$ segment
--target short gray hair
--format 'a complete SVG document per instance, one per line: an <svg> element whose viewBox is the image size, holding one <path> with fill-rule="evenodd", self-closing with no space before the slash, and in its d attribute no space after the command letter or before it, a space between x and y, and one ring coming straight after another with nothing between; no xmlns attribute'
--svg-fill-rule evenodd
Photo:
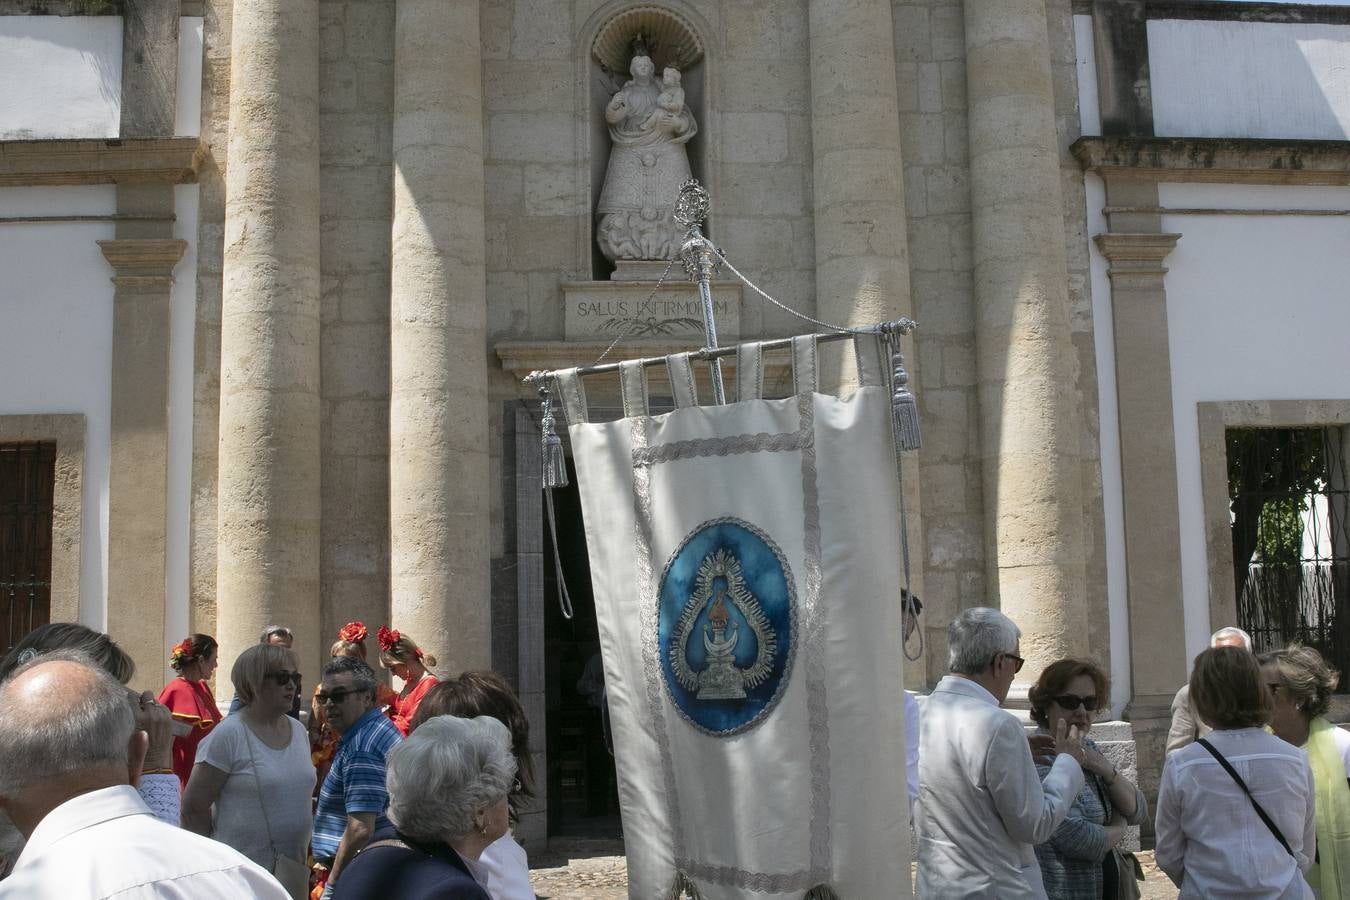
<svg viewBox="0 0 1350 900"><path fill-rule="evenodd" d="M353 685L355 689L369 692L373 699L377 686L377 681L374 673L370 666L362 659L346 656L336 656L323 666L322 677L351 673L353 677Z"/></svg>
<svg viewBox="0 0 1350 900"><path fill-rule="evenodd" d="M86 654L69 650L56 650L41 655L14 670L0 689L0 796L12 797L34 782L75 772L92 766L112 764L127 766L130 740L136 725L127 689ZM50 714L34 717L34 710L14 697L14 682L30 669L59 661L71 662L88 668L94 676L88 690L66 696L52 705L60 708Z"/></svg>
<svg viewBox="0 0 1350 900"><path fill-rule="evenodd" d="M976 675L988 668L994 657L1001 653L1012 653L1017 646L1022 632L1007 616L995 609L984 607L974 607L962 611L948 626L949 670L956 674Z"/></svg>
<svg viewBox="0 0 1350 900"><path fill-rule="evenodd" d="M1218 646L1219 642L1231 638L1235 638L1239 639L1246 650L1252 651L1252 640L1249 634L1241 628L1234 626L1227 626L1216 631L1211 635L1209 647L1214 648Z"/></svg>
<svg viewBox="0 0 1350 900"><path fill-rule="evenodd" d="M415 840L445 842L473 831L475 811L501 801L510 791L516 770L509 729L494 717L482 716L471 719L445 715L434 717L422 723L407 739L388 752L386 780L389 796L387 815L400 832Z"/></svg>
<svg viewBox="0 0 1350 900"><path fill-rule="evenodd" d="M12 870L26 843L24 836L13 823L4 813L0 811L0 879L5 878Z"/></svg>
<svg viewBox="0 0 1350 900"><path fill-rule="evenodd" d="M293 633L290 628L282 625L274 624L268 624L261 631L258 643L263 644L267 643L273 635L281 635L288 639L293 640Z"/></svg>

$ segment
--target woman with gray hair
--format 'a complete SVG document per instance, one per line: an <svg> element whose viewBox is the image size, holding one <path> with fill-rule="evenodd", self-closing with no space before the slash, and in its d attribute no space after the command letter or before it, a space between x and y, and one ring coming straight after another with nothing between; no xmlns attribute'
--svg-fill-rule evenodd
<svg viewBox="0 0 1350 900"><path fill-rule="evenodd" d="M388 816L397 828L397 838L369 844L345 870L334 892L334 900L373 900L391 896L406 900L489 900L489 895L474 874L481 852L508 831L508 797L516 771L509 730L501 722L486 716L468 719L440 715L425 722L405 741L390 751L387 758Z"/></svg>

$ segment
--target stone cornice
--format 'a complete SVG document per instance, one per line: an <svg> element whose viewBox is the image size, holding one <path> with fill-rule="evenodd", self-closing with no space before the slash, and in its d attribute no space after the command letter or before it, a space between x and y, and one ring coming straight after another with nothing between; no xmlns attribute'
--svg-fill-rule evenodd
<svg viewBox="0 0 1350 900"><path fill-rule="evenodd" d="M0 0L0 15L93 16L122 16L125 11L126 0Z"/></svg>
<svg viewBox="0 0 1350 900"><path fill-rule="evenodd" d="M1161 263L1174 248L1181 235L1176 233L1103 233L1095 236L1094 240L1102 254L1109 262L1108 275L1114 282L1127 283L1129 279L1148 278L1160 278L1168 271Z"/></svg>
<svg viewBox="0 0 1350 900"><path fill-rule="evenodd" d="M1329 24L1350 24L1350 8L1338 5L1323 5L1307 3L1234 1L1230 0L1142 0L1146 19L1167 19L1274 23ZM1094 10L1094 0L1071 0L1074 14L1090 15Z"/></svg>
<svg viewBox="0 0 1350 900"><path fill-rule="evenodd" d="M183 239L116 239L96 241L103 254L116 273L112 279L116 284L131 287L157 286L172 280L172 271L184 254L187 244Z"/></svg>
<svg viewBox="0 0 1350 900"><path fill-rule="evenodd" d="M0 141L0 186L29 186L74 185L158 181L178 184L195 182L200 164L206 152L206 146L196 137L104 139L59 139Z"/></svg>
<svg viewBox="0 0 1350 900"><path fill-rule="evenodd" d="M1069 148L1085 170L1106 175L1119 174L1165 181L1322 185L1350 185L1350 141L1244 139L1232 138L1088 137L1082 137Z"/></svg>

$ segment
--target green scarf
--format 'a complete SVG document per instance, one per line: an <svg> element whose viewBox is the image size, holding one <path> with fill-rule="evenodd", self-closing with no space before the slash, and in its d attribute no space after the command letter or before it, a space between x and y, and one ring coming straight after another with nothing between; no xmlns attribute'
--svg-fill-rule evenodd
<svg viewBox="0 0 1350 900"><path fill-rule="evenodd" d="M1343 760L1337 749L1333 734L1334 726L1323 717L1311 719L1308 741L1305 745L1314 778L1315 792L1316 829L1319 861L1306 872L1307 880L1323 900L1345 897L1343 886L1350 889L1350 788Z"/></svg>

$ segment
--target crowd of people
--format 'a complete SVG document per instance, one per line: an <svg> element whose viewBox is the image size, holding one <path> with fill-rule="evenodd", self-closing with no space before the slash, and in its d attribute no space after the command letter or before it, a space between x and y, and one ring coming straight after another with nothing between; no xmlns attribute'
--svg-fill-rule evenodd
<svg viewBox="0 0 1350 900"><path fill-rule="evenodd" d="M219 896L335 900L377 897L532 899L526 854L510 831L534 788L527 719L508 682L489 670L438 679L435 658L397 630L378 629L379 664L399 681L396 693L367 664L366 625L353 621L341 629L302 717L302 679L290 629L272 624L230 664L231 700L223 717L208 682L218 665L218 644L208 635L192 634L172 648L168 662L178 674L158 695L127 689L135 664L107 635L73 623L43 624L0 659L0 898ZM1032 731L1002 706L1022 665L1019 628L994 608L963 611L948 627L949 672L921 705L906 693L908 784L917 845L918 895L924 898L1045 898L1056 900L1139 897L1137 863L1121 846L1129 829L1150 816L1146 796L1088 736L1110 695L1107 675L1092 660L1063 659L1046 666L1028 692ZM1314 649L1296 645L1257 656L1240 628L1217 631L1177 694L1155 815L1156 861L1185 897L1342 898L1350 891L1350 734L1326 720L1338 676ZM921 603L906 595L905 633L913 629Z"/></svg>
<svg viewBox="0 0 1350 900"><path fill-rule="evenodd" d="M1108 707L1109 683L1101 668L1087 659L1054 661L1041 672L1028 695L1034 733L1001 707L1022 664L1018 626L997 610L976 607L962 612L948 627L949 671L921 707L917 744L909 755L911 795L917 844L918 896L925 898L1048 898L1052 900L1137 899L1143 872L1121 845L1128 828L1148 820L1147 798L1088 737L1096 714ZM1185 898L1241 897L1286 900L1350 897L1350 734L1325 719L1339 678L1315 649L1297 645L1256 656L1247 633L1231 626L1213 634L1210 647L1196 657L1189 682L1177 692L1154 821L1156 862Z"/></svg>
<svg viewBox="0 0 1350 900"><path fill-rule="evenodd" d="M534 791L527 719L510 685L497 673L472 671L441 680L433 672L437 661L406 635L382 626L377 633L380 666L399 679L398 693L383 683L367 662L367 627L357 621L343 626L311 694L309 717L300 716L302 680L291 629L272 624L229 667L233 696L222 717L209 681L217 666L218 644L210 635L193 634L171 648L169 663L177 674L157 696L128 689L135 663L106 635L69 622L35 628L0 661L0 898L258 897L267 900L360 900L386 897L515 900L531 899L526 853L511 835L511 824Z"/></svg>

